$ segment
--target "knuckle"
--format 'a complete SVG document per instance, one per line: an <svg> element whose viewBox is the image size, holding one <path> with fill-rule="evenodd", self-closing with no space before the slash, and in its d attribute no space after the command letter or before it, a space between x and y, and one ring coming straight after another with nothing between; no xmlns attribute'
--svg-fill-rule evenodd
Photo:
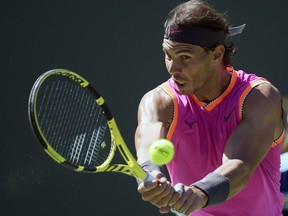
<svg viewBox="0 0 288 216"><path fill-rule="evenodd" d="M161 200L161 201L158 202L157 205L160 209L161 208L168 206L166 204L166 202L165 202Z"/></svg>
<svg viewBox="0 0 288 216"><path fill-rule="evenodd" d="M181 207L182 206L184 205L185 201L184 199L179 199L177 202L177 206Z"/></svg>
<svg viewBox="0 0 288 216"><path fill-rule="evenodd" d="M160 185L159 185L158 189L158 193L161 194L167 193L166 192L167 188L166 185L162 184Z"/></svg>
<svg viewBox="0 0 288 216"><path fill-rule="evenodd" d="M162 191L162 195L165 196L172 195L173 193L174 192L168 189L170 188L166 188Z"/></svg>

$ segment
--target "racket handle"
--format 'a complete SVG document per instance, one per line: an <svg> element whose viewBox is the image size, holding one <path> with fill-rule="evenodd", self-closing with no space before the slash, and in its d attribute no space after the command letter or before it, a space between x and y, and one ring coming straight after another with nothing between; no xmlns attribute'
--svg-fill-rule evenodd
<svg viewBox="0 0 288 216"><path fill-rule="evenodd" d="M172 208L170 211L176 215L179 216L185 216L187 215L181 212L178 212L178 211Z"/></svg>
<svg viewBox="0 0 288 216"><path fill-rule="evenodd" d="M148 182L153 180L155 178L148 172L146 172L146 176L144 180L144 182Z"/></svg>
<svg viewBox="0 0 288 216"><path fill-rule="evenodd" d="M173 208L172 207L170 211L176 215L179 216L187 216L183 213L178 211ZM175 187L175 191L176 191L182 195L184 191L182 186L178 186L180 187Z"/></svg>
<svg viewBox="0 0 288 216"><path fill-rule="evenodd" d="M174 187L175 191L181 194L182 195L184 191L183 186L181 185L176 186Z"/></svg>

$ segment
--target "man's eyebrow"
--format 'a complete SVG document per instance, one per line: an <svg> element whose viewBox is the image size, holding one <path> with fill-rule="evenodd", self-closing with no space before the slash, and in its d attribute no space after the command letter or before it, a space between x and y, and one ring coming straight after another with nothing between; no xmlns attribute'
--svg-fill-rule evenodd
<svg viewBox="0 0 288 216"><path fill-rule="evenodd" d="M186 49L182 48L184 49L179 49L175 51L176 54L183 53L191 53L194 51L190 49Z"/></svg>
<svg viewBox="0 0 288 216"><path fill-rule="evenodd" d="M175 54L184 53L192 53L193 51L194 50L190 48L190 49L185 48L181 48L177 49L177 47L175 51L174 50ZM165 52L169 52L169 49L167 49L164 47L162 47L163 51Z"/></svg>

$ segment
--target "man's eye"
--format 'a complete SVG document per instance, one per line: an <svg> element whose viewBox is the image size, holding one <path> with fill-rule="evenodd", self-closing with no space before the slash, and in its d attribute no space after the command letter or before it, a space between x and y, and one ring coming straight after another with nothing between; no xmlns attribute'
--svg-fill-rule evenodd
<svg viewBox="0 0 288 216"><path fill-rule="evenodd" d="M167 60L171 61L169 60L171 60L171 56L170 55L166 53L165 55Z"/></svg>
<svg viewBox="0 0 288 216"><path fill-rule="evenodd" d="M180 55L181 60L186 60L190 59L190 56L186 55L182 55L181 57Z"/></svg>

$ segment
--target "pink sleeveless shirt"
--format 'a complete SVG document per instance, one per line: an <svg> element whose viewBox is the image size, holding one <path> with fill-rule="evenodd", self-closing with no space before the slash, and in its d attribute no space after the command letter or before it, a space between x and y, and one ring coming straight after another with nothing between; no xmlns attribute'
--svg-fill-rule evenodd
<svg viewBox="0 0 288 216"><path fill-rule="evenodd" d="M248 74L242 71L236 71L231 69L232 77L229 85L225 92L218 98L209 104L205 104L192 95L190 96L182 95L178 90L174 82L171 78L160 86L174 99L174 118L167 136L175 145L175 155L173 159L167 166L172 183L175 184L180 182L189 185L201 179L209 173L213 171L222 164L222 157L226 143L230 135L238 125L242 117L242 106L246 97L252 88L262 83L269 83L268 81L253 74ZM280 138L274 141L268 154L251 177L247 185L243 190L223 204L208 207L191 214L191 215L196 216L279 216L283 207L283 195L280 191L280 144L284 137L284 130Z"/></svg>

